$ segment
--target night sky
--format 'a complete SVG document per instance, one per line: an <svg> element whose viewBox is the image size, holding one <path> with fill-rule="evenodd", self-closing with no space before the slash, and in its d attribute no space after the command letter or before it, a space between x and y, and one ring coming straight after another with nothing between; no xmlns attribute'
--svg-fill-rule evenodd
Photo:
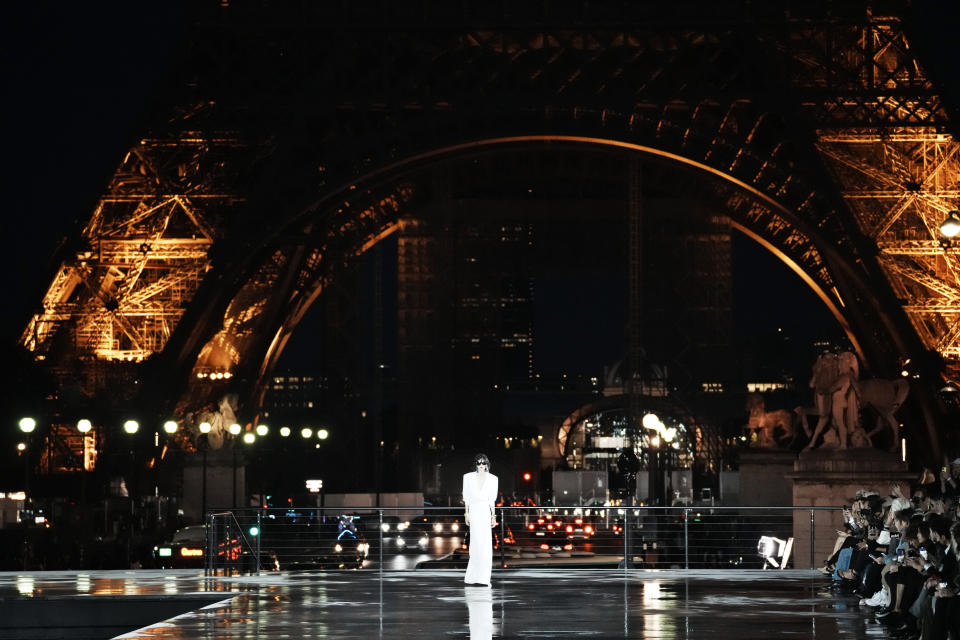
<svg viewBox="0 0 960 640"><path fill-rule="evenodd" d="M3 122L7 125L3 225L8 244L6 277L7 313L3 314L0 332L6 342L15 341L50 280L55 265L53 255L59 243L87 219L115 166L139 131L163 76L170 69L181 32L178 2L109 2L89 3L18 3L3 39L4 81ZM596 334L605 317L624 317L625 295L620 277L597 273L568 273L538 278L535 316L551 318L537 327L537 363L544 372L595 370L612 361L623 337L607 331L592 341L578 340L574 349L569 348L573 337ZM758 246L741 238L735 242L734 271L735 320L741 334L750 336L781 325L803 341L837 329L820 302L796 276ZM575 290L583 303L559 316L550 311ZM757 290L764 293L762 304L755 304ZM812 311L798 315L798 308Z"/></svg>

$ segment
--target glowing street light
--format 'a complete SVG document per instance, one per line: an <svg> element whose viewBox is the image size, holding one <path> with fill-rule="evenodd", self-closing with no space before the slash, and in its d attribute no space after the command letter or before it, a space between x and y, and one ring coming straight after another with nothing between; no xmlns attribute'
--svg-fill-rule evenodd
<svg viewBox="0 0 960 640"><path fill-rule="evenodd" d="M256 435L262 437L267 435L269 431L269 427L264 424L259 424L256 428Z"/></svg>
<svg viewBox="0 0 960 640"><path fill-rule="evenodd" d="M128 420L123 423L123 428L125 432L131 435L137 433L139 429L139 423L135 420Z"/></svg>
<svg viewBox="0 0 960 640"><path fill-rule="evenodd" d="M244 434L242 439L244 443L248 444L252 444L255 442L256 438L255 434L251 432L248 432Z"/></svg>
<svg viewBox="0 0 960 640"><path fill-rule="evenodd" d="M289 427L285 426L280 428L280 435L283 437L287 437L291 434L291 430Z"/></svg>
<svg viewBox="0 0 960 640"><path fill-rule="evenodd" d="M304 439L308 439L312 437L313 433L312 429L308 427L304 427L301 431L301 435Z"/></svg>
<svg viewBox="0 0 960 640"><path fill-rule="evenodd" d="M31 433L35 430L36 426L36 421L31 417L25 417L20 419L18 423L19 429L24 433Z"/></svg>
<svg viewBox="0 0 960 640"><path fill-rule="evenodd" d="M239 435L242 430L242 426L236 423L232 423L228 428L229 432L234 436Z"/></svg>
<svg viewBox="0 0 960 640"><path fill-rule="evenodd" d="M20 453L21 452L25 451L27 447L26 443L20 441L17 445L17 449Z"/></svg>
<svg viewBox="0 0 960 640"><path fill-rule="evenodd" d="M329 436L329 431L326 429L322 428L317 431L317 435L318 439L323 440L327 439Z"/></svg>
<svg viewBox="0 0 960 640"><path fill-rule="evenodd" d="M212 428L210 422L201 422L198 426L200 433L205 434L209 434Z"/></svg>
<svg viewBox="0 0 960 640"><path fill-rule="evenodd" d="M77 423L77 427L78 431L85 434L92 430L92 422L88 419L80 419Z"/></svg>
<svg viewBox="0 0 960 640"><path fill-rule="evenodd" d="M950 211L944 221L940 226L940 230L943 235L948 238L952 238L960 234L960 214L956 211Z"/></svg>
<svg viewBox="0 0 960 640"><path fill-rule="evenodd" d="M163 427L164 431L168 434L173 434L177 432L178 426L177 421L169 420L164 423Z"/></svg>
<svg viewBox="0 0 960 640"><path fill-rule="evenodd" d="M642 420L642 424L644 428L652 430L658 430L661 424L659 417L655 414L651 413L648 413L643 416Z"/></svg>

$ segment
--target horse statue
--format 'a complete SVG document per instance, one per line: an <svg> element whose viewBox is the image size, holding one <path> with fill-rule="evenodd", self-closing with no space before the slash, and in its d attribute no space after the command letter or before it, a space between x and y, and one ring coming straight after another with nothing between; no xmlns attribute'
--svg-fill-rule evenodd
<svg viewBox="0 0 960 640"><path fill-rule="evenodd" d="M810 440L804 450L813 449L822 433L825 445L844 449L850 447L856 448L873 446L872 438L886 427L891 431L891 450L895 450L898 444L897 432L898 422L894 415L903 403L909 391L909 383L904 379L875 379L859 380L859 365L856 355L851 352L838 354L823 353L814 365L810 385L815 391L816 408L797 408L796 411ZM861 424L860 414L862 409L869 409L877 414L877 425L867 433ZM807 421L807 416L818 415L817 423L811 434ZM829 424L835 432L823 432Z"/></svg>
<svg viewBox="0 0 960 640"><path fill-rule="evenodd" d="M909 383L904 377L892 380L882 379L869 379L857 382L857 391L862 405L873 410L877 415L876 426L866 435L871 439L885 427L889 428L891 435L891 442L890 449L895 451L898 445L898 420L893 416L903 403L909 392Z"/></svg>
<svg viewBox="0 0 960 640"><path fill-rule="evenodd" d="M784 410L766 411L764 397L759 393L749 393L747 400L747 409L749 413L748 421L745 428L750 434L752 444L754 432L757 438L756 443L759 448L775 448L779 446L779 441L791 441L794 436L794 416L790 411ZM776 435L777 428L782 434L778 440Z"/></svg>

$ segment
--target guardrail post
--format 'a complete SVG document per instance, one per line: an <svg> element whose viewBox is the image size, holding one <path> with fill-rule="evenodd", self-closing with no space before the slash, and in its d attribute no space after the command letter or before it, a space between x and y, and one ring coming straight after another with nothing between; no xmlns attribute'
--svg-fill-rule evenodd
<svg viewBox="0 0 960 640"><path fill-rule="evenodd" d="M683 521L684 531L684 550L685 564L684 562L685 569L689 569L689 521L690 509L685 507L683 511L684 515Z"/></svg>
<svg viewBox="0 0 960 640"><path fill-rule="evenodd" d="M505 522L504 511L501 506L500 513L500 523L501 527L500 544L500 550L501 568L506 568L505 557Z"/></svg>
<svg viewBox="0 0 960 640"><path fill-rule="evenodd" d="M624 535L624 573L626 574L632 558L632 554L630 550L631 542L631 532L629 514L629 508L624 511L625 516L624 519L624 527L623 531Z"/></svg>
<svg viewBox="0 0 960 640"><path fill-rule="evenodd" d="M205 569L204 573L205 577L210 577L212 574L212 562L214 550L212 531L212 517L207 514L203 514L203 518L206 522L206 529L205 542L206 546L204 567Z"/></svg>
<svg viewBox="0 0 960 640"><path fill-rule="evenodd" d="M257 517L257 527L258 533L256 537L256 562L257 574L259 577L261 570L261 540L263 531L262 528L262 515L260 510L258 508Z"/></svg>
<svg viewBox="0 0 960 640"><path fill-rule="evenodd" d="M810 510L810 543L809 541L810 549L810 568L815 569L814 559L815 555L815 511L812 507Z"/></svg>

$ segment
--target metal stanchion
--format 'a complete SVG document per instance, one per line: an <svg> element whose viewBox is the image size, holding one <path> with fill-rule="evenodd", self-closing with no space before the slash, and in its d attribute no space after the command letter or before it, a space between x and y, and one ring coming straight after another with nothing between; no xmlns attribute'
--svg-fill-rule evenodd
<svg viewBox="0 0 960 640"><path fill-rule="evenodd" d="M815 511L812 507L810 510L810 544L810 568L813 569L817 566L814 564L815 552Z"/></svg>
<svg viewBox="0 0 960 640"><path fill-rule="evenodd" d="M629 510L625 510L624 525L623 533L624 532L624 571L625 577L632 559L632 554L630 550L631 544L631 532L629 516Z"/></svg>
<svg viewBox="0 0 960 640"><path fill-rule="evenodd" d="M685 508L683 512L684 516L683 518L684 532L684 553L685 559L684 568L689 570L689 523L690 509Z"/></svg>
<svg viewBox="0 0 960 640"><path fill-rule="evenodd" d="M505 516L503 508L501 508L500 513L501 536L500 541L500 550L501 568L506 568L505 557Z"/></svg>
<svg viewBox="0 0 960 640"><path fill-rule="evenodd" d="M257 518L257 525L256 548L256 564L257 574L259 577L261 569L260 567L261 553L261 540L263 531L262 526L261 513L258 509Z"/></svg>

